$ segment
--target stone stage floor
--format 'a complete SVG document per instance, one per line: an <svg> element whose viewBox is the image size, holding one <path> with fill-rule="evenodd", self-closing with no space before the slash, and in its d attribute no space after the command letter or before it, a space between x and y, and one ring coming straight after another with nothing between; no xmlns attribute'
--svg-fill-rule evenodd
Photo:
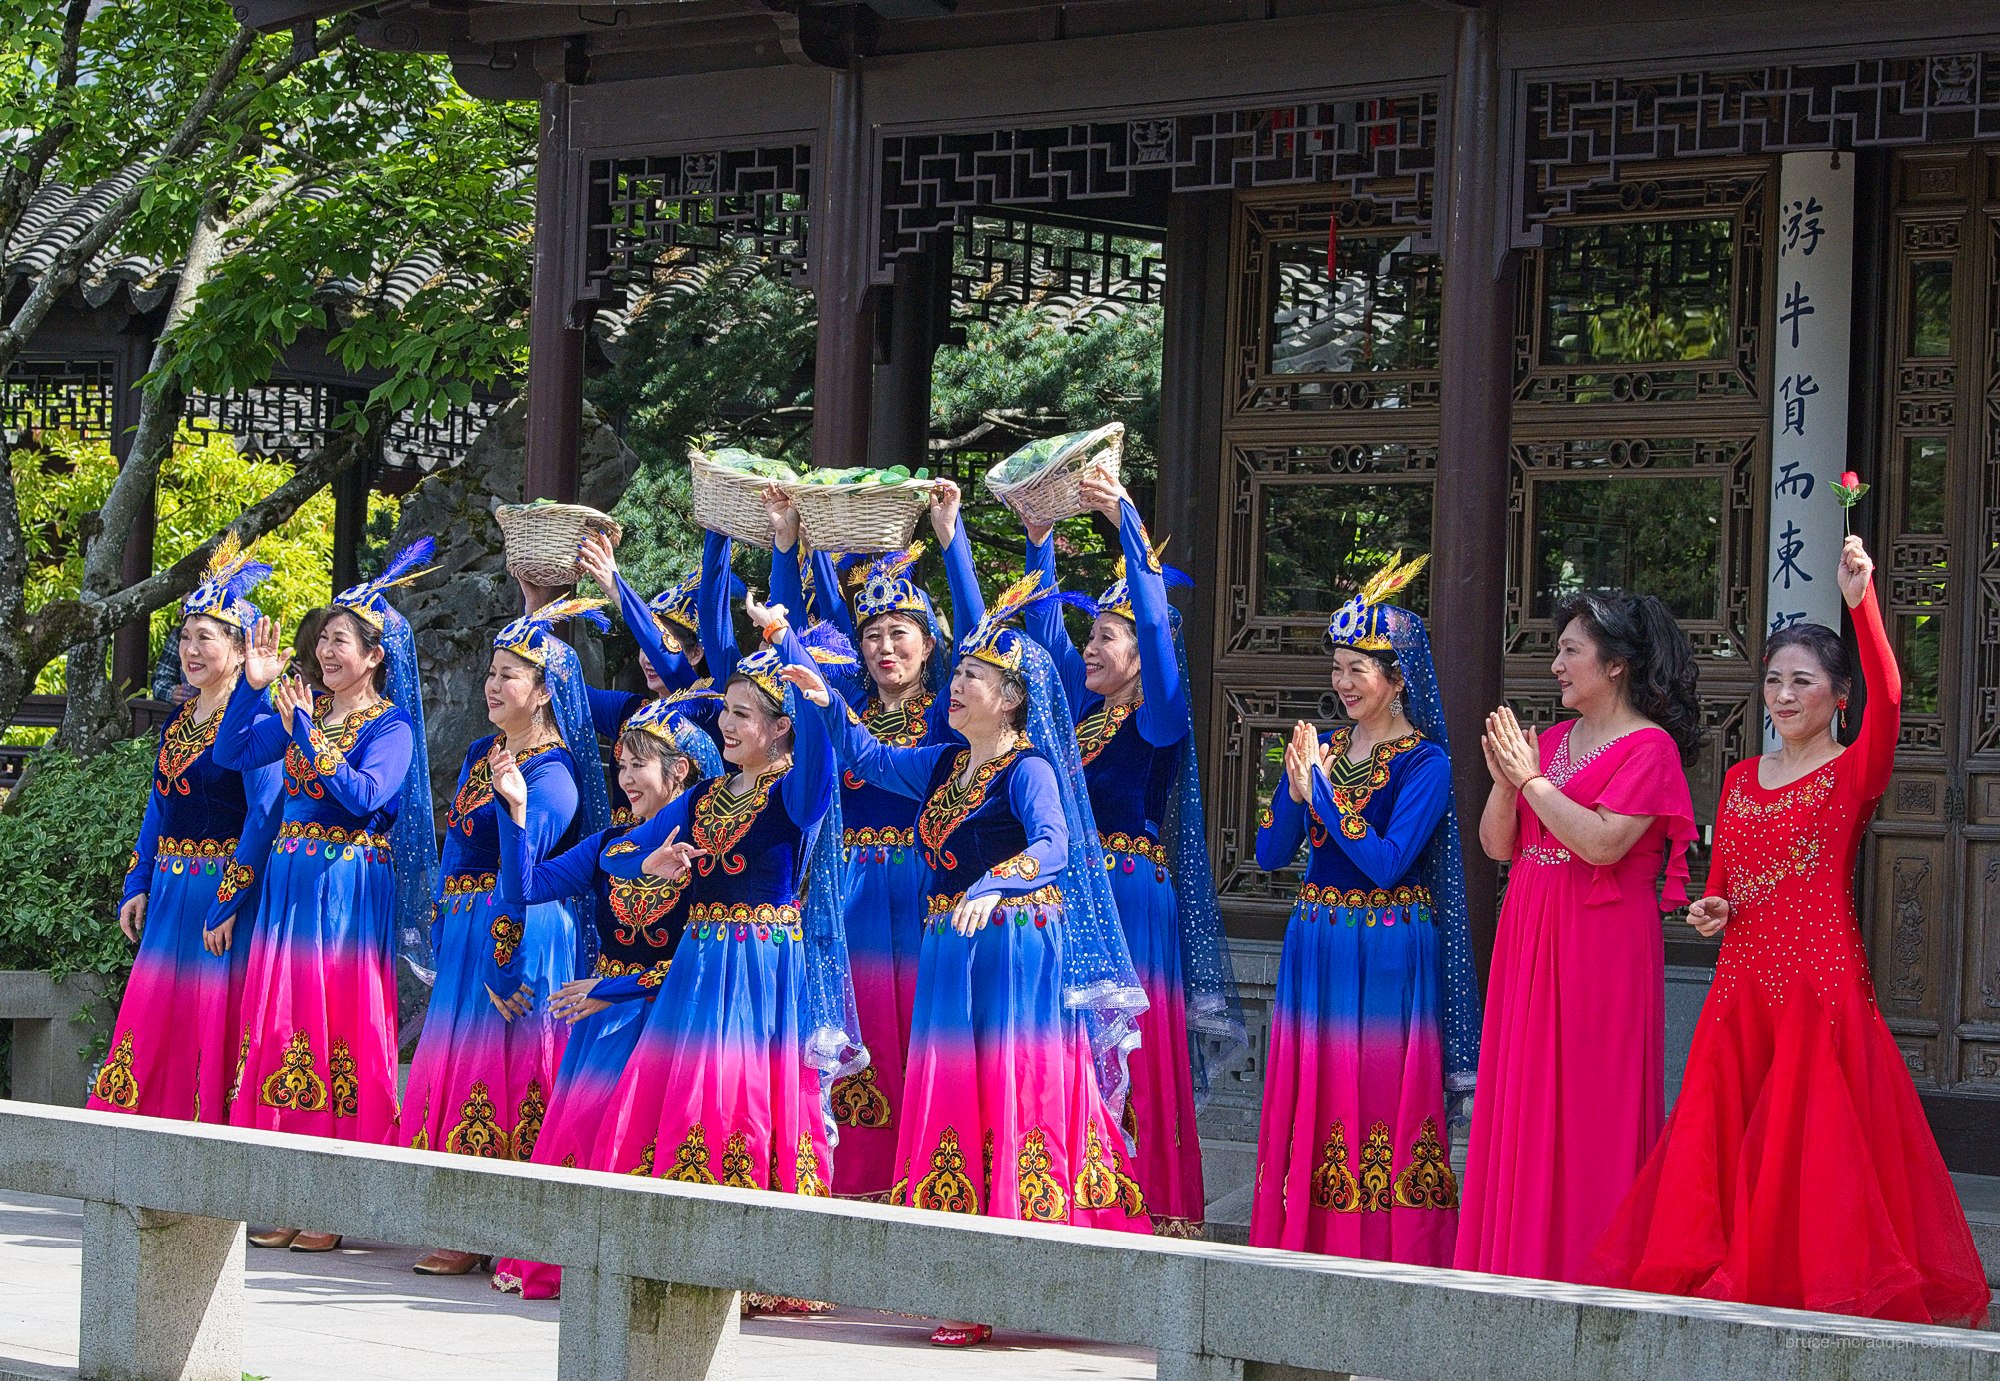
<svg viewBox="0 0 2000 1381"><path fill-rule="evenodd" d="M354 1243L326 1256L250 1250L247 1259L244 1372L273 1381L445 1381L554 1381L559 1303L525 1301L493 1291L485 1275L433 1280L411 1272L424 1247ZM931 1323L872 1311L843 1309L822 1317L750 1320L743 1326L741 1381L917 1381L972 1381L992 1377L1125 1381L1155 1375L1151 1351L1015 1334L981 1348L952 1353L927 1346ZM0 1378L74 1378L79 1305L81 1216L75 1201L0 1193Z"/></svg>

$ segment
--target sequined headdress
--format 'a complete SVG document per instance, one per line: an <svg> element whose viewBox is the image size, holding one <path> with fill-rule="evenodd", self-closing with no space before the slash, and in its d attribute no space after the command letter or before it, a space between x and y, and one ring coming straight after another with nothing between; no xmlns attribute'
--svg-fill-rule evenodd
<svg viewBox="0 0 2000 1381"><path fill-rule="evenodd" d="M1064 603L1082 611L1093 619L1104 614L1115 614L1136 622L1131 592L1128 585L1126 560L1121 555L1114 567L1114 583L1095 601L1085 595L1064 592L1059 597ZM1161 562L1160 557L1167 544L1166 539L1149 547L1148 564L1153 573L1160 575L1167 588L1192 587L1194 582L1187 573Z"/></svg>
<svg viewBox="0 0 2000 1381"><path fill-rule="evenodd" d="M732 674L747 678L774 701L781 705L785 703L786 684L776 674L784 662L777 648L767 645L739 660ZM851 666L855 660L852 647L841 633L829 623L820 623L804 630L795 630L797 636L815 662L823 666Z"/></svg>
<svg viewBox="0 0 2000 1381"><path fill-rule="evenodd" d="M721 694L712 690L687 689L674 692L649 701L633 713L624 723L624 731L643 731L678 751L684 751L684 731L691 730L706 741L706 736L685 717L685 710L697 704L720 701Z"/></svg>
<svg viewBox="0 0 2000 1381"><path fill-rule="evenodd" d="M1053 597L1056 593L1044 581L1039 570L1019 580L1000 595L986 610L983 619L960 640L958 648L960 658L971 657L1008 671L1020 671L1025 653L1026 635L1009 625L1028 606Z"/></svg>
<svg viewBox="0 0 2000 1381"><path fill-rule="evenodd" d="M409 544L391 558L381 575L351 587L335 597L334 606L352 613L365 621L379 633L386 629L394 612L386 599L387 590L408 583L428 572L435 549L435 540L426 535Z"/></svg>
<svg viewBox="0 0 2000 1381"><path fill-rule="evenodd" d="M1359 592L1336 611L1328 627L1326 637L1329 646L1371 652L1395 653L1396 648L1390 634L1391 598L1409 586L1428 563L1428 555L1420 555L1405 564L1399 551L1388 563L1365 583Z"/></svg>
<svg viewBox="0 0 2000 1381"><path fill-rule="evenodd" d="M600 612L604 600L569 597L557 600L517 619L505 626L494 639L493 648L518 656L539 668L547 669L551 642L561 642L554 634L554 625L573 617L580 617L601 632L609 632L609 619Z"/></svg>
<svg viewBox="0 0 2000 1381"><path fill-rule="evenodd" d="M927 627L933 617L929 598L907 575L922 554L922 543L917 543L906 550L885 554L868 566L861 587L853 595L850 602L857 629L872 619L887 614L909 614Z"/></svg>
<svg viewBox="0 0 2000 1381"><path fill-rule="evenodd" d="M242 546L233 532L224 534L213 550L199 583L181 604L182 619L197 616L209 617L240 631L245 631L260 619L259 611L247 598L247 592L274 573L270 564L250 561L248 550Z"/></svg>
<svg viewBox="0 0 2000 1381"><path fill-rule="evenodd" d="M685 644L699 645L699 621L698 602L702 586L702 572L698 568L688 573L649 602L648 607L660 632L670 651L680 651ZM741 597L745 588L741 580L732 574L729 579L732 600Z"/></svg>

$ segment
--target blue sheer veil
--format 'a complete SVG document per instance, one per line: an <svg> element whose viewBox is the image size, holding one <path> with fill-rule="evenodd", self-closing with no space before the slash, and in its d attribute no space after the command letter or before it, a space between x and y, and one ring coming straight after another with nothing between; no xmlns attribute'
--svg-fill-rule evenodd
<svg viewBox="0 0 2000 1381"><path fill-rule="evenodd" d="M863 1043L850 968L844 912L845 866L842 857L843 820L837 760L828 810L804 841L803 889L800 904L805 960L805 1005L800 1022L804 1035L803 1060L818 1073L821 1116L830 1147L838 1142L838 1127L830 1104L833 1083L868 1066L871 1056ZM823 623L797 635L810 651L851 658L852 648L834 626ZM816 713L800 705L796 688L783 683L782 711L798 725L803 713Z"/></svg>
<svg viewBox="0 0 2000 1381"><path fill-rule="evenodd" d="M1169 610L1174 649L1188 712L1187 732L1181 741L1172 793L1163 827L1176 896L1183 963L1183 982L1196 1108L1206 1104L1212 1075L1227 1070L1244 1058L1248 1050L1247 1026L1223 924L1206 836L1206 816L1192 718L1190 671L1179 610Z"/></svg>
<svg viewBox="0 0 2000 1381"><path fill-rule="evenodd" d="M605 773L589 702L587 685L576 650L550 632L542 641L544 683L551 696L551 706L559 733L571 757L579 795L579 811L575 837L583 837L607 829L612 819ZM578 938L578 974L583 975L593 972L598 950L595 887L568 899Z"/></svg>
<svg viewBox="0 0 2000 1381"><path fill-rule="evenodd" d="M1432 896L1435 920L1443 940L1444 986L1444 1072L1448 1111L1453 1118L1474 1087L1481 1045L1481 1002L1470 936L1461 835L1455 807L1448 802L1442 821L1420 860L1423 879ZM1385 611L1385 623L1404 681L1403 700L1411 725L1450 756L1450 747L1442 700L1425 625L1419 616L1393 605Z"/></svg>
<svg viewBox="0 0 2000 1381"><path fill-rule="evenodd" d="M435 971L430 938L438 864L438 844L431 788L421 676L414 635L407 619L383 602L383 641L387 671L385 696L409 717L412 727L412 750L395 819L389 830L396 888L396 929L398 953L414 975L427 986L434 982Z"/></svg>
<svg viewBox="0 0 2000 1381"><path fill-rule="evenodd" d="M1106 874L1099 836L1084 780L1074 723L1052 660L1042 648L1023 635L1021 671L1028 688L1026 732L1033 750L1053 767L1068 835L1065 869L1059 881L1064 900L1062 931L1063 998L1066 1008L1078 1014L1087 1036L1101 1091L1115 1120L1121 1124L1129 1085L1129 1056L1139 1043L1138 1018L1149 1006L1126 945Z"/></svg>

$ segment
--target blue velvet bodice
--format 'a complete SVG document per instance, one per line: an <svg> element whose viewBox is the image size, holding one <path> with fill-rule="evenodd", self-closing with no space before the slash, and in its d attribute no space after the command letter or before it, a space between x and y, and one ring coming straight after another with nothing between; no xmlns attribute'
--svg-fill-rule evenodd
<svg viewBox="0 0 2000 1381"><path fill-rule="evenodd" d="M1290 866L1302 841L1310 844L1305 880L1308 886L1344 894L1412 886L1420 881L1422 855L1450 803L1449 762L1443 750L1420 735L1414 733L1376 746L1365 763L1340 766L1338 782L1315 768L1312 802L1293 802L1287 782L1280 780L1257 837L1257 861L1267 870ZM1343 725L1320 738L1343 761L1352 730Z"/></svg>
<svg viewBox="0 0 2000 1381"><path fill-rule="evenodd" d="M1107 708L1101 697L1091 696L1076 729L1094 817L1101 834L1161 842L1182 744L1158 746L1148 741L1133 720L1134 704Z"/></svg>

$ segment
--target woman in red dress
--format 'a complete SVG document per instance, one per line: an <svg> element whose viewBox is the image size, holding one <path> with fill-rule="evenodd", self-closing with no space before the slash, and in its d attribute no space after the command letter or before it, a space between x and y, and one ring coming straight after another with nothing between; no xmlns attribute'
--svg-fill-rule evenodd
<svg viewBox="0 0 2000 1381"><path fill-rule="evenodd" d="M1878 1011L1852 899L1854 867L1866 825L1890 778L1902 688L1872 587L1873 564L1857 537L1847 538L1838 578L1852 614L1868 696L1859 736L1844 750L1833 730L1852 680L1845 649L1833 632L1810 624L1782 631L1766 641L1763 696L1783 746L1733 766L1724 781L1708 894L1690 907L1689 920L1703 935L1725 934L1714 981L1696 1030L1678 1103L1660 1141L1592 1257L1594 1282L1656 1292L1925 1323L1984 1324L1990 1295L1970 1231L1897 1046Z"/></svg>

